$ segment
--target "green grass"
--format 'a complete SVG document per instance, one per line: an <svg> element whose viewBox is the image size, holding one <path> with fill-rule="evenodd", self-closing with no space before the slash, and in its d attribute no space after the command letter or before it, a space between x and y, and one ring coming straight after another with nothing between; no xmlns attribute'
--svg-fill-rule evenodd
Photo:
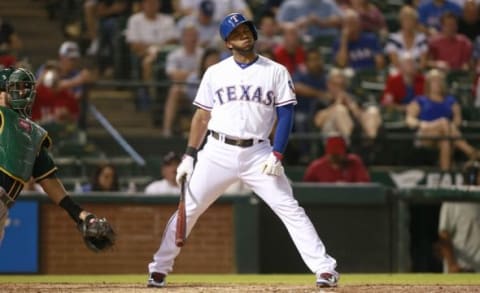
<svg viewBox="0 0 480 293"><path fill-rule="evenodd" d="M342 274L340 284L345 285L378 284L393 284L432 285L437 284L448 285L480 285L480 279L478 274L456 274L452 275L436 274ZM182 274L173 274L167 278L170 283L183 283L230 284L234 283L239 284L255 283L260 284L271 284L280 283L301 285L302 284L310 284L314 282L314 276L309 274L295 275L242 275L194 274L190 275ZM145 283L147 275L0 275L0 283Z"/></svg>

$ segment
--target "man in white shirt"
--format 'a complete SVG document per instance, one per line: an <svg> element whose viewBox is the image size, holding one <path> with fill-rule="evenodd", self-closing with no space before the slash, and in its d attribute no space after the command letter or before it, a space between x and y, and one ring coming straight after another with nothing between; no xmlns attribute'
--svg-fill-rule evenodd
<svg viewBox="0 0 480 293"><path fill-rule="evenodd" d="M168 137L172 134L172 130L178 107L181 100L181 96L185 94L185 87L183 83L185 82L190 74L197 71L203 51L198 42L198 32L194 24L190 24L183 27L181 39L182 46L169 53L167 57L165 72L172 83L169 89L164 109L163 135Z"/></svg>
<svg viewBox="0 0 480 293"><path fill-rule="evenodd" d="M145 187L145 194L151 195L164 194L176 195L180 194L180 188L176 182L176 170L181 160L180 156L174 152L169 152L163 157L162 162L161 171L161 175L163 179L154 181Z"/></svg>
<svg viewBox="0 0 480 293"><path fill-rule="evenodd" d="M126 31L126 40L129 45L131 50L139 59L142 69L142 77L144 81L151 81L153 76L152 68L157 58L158 54L166 44L175 43L178 38L176 34L175 23L173 17L169 15L158 13L160 6L159 0L142 0L141 6L143 10L132 15L128 20ZM144 99L150 99L148 97L140 97ZM143 96L147 95L147 93L142 93Z"/></svg>

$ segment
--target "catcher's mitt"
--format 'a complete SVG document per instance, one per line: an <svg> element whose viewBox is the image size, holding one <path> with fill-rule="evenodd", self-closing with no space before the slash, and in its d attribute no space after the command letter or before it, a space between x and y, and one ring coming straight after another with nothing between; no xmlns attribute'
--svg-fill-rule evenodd
<svg viewBox="0 0 480 293"><path fill-rule="evenodd" d="M83 239L87 247L91 250L95 252L99 252L111 247L115 244L115 233L111 226L105 218L98 218L94 215L91 214L86 217L85 221L81 221L78 225L78 228L82 234Z"/></svg>

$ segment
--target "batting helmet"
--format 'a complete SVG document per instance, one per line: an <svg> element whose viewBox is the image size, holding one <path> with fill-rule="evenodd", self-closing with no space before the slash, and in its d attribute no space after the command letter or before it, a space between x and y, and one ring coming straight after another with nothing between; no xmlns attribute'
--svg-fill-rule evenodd
<svg viewBox="0 0 480 293"><path fill-rule="evenodd" d="M251 21L246 19L242 14L238 13L231 13L224 18L220 24L220 25L219 29L221 37L224 41L226 41L228 37L232 32L234 30L240 25L244 23L247 24L251 31L255 40L257 40L258 35L254 23Z"/></svg>

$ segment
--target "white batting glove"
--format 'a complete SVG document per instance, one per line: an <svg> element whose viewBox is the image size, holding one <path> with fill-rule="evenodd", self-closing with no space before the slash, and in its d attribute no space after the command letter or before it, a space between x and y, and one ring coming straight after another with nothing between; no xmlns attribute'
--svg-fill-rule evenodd
<svg viewBox="0 0 480 293"><path fill-rule="evenodd" d="M176 181L179 186L181 183L181 177L186 176L187 183L190 179L193 172L194 166L194 159L193 157L185 154L181 162L178 166L176 172Z"/></svg>
<svg viewBox="0 0 480 293"><path fill-rule="evenodd" d="M267 160L262 164L262 173L265 174L273 176L279 176L283 171L283 167L281 161L281 154L278 153L277 156L273 151L269 156Z"/></svg>

